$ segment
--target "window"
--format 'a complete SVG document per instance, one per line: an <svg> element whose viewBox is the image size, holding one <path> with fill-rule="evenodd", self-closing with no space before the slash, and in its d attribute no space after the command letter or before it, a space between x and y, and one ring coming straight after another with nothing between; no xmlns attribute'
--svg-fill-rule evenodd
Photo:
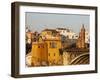
<svg viewBox="0 0 100 80"><path fill-rule="evenodd" d="M50 42L50 48L56 48L57 46L56 42Z"/></svg>
<svg viewBox="0 0 100 80"><path fill-rule="evenodd" d="M69 39L69 36L67 34L67 39Z"/></svg>
<svg viewBox="0 0 100 80"><path fill-rule="evenodd" d="M37 47L40 48L40 46Z"/></svg>
<svg viewBox="0 0 100 80"><path fill-rule="evenodd" d="M75 37L78 38L78 36Z"/></svg>
<svg viewBox="0 0 100 80"><path fill-rule="evenodd" d="M68 30L67 28L67 32L70 32L69 28Z"/></svg>
<svg viewBox="0 0 100 80"><path fill-rule="evenodd" d="M52 34L54 37L58 34L56 32L52 32Z"/></svg>
<svg viewBox="0 0 100 80"><path fill-rule="evenodd" d="M55 57L55 52L54 55Z"/></svg>
<svg viewBox="0 0 100 80"><path fill-rule="evenodd" d="M50 56L50 53L48 53L48 56Z"/></svg>
<svg viewBox="0 0 100 80"><path fill-rule="evenodd" d="M72 36L72 39L74 39L74 36Z"/></svg>

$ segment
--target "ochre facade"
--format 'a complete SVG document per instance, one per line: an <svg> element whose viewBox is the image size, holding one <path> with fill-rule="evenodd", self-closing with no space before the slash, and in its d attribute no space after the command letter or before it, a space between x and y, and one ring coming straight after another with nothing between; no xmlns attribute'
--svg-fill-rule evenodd
<svg viewBox="0 0 100 80"><path fill-rule="evenodd" d="M39 39L39 41L35 42L32 43L32 65L35 66L39 66L44 65L42 66L47 65L58 65L62 64L62 55L61 55L59 50L61 49L61 40L60 36L58 36L56 31L54 30L47 30L49 29L42 31L41 36Z"/></svg>
<svg viewBox="0 0 100 80"><path fill-rule="evenodd" d="M51 65L58 65L62 64L62 55L60 53L59 49L61 49L61 41L59 40L54 39L52 40L53 39L49 40L51 39L47 40L49 39L45 40L45 41L48 45L48 64Z"/></svg>
<svg viewBox="0 0 100 80"><path fill-rule="evenodd" d="M33 42L32 45L32 59L31 63L32 61L32 66L38 66L43 65L47 65L48 60L48 56L47 52L48 54L47 44L44 42Z"/></svg>

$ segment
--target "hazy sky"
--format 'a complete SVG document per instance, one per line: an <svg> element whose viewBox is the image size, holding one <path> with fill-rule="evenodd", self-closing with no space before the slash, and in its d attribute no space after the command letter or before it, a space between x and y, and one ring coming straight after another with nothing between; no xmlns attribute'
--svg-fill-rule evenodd
<svg viewBox="0 0 100 80"><path fill-rule="evenodd" d="M26 22L25 23L26 27L29 27L33 32L36 31L40 32L42 30L46 28L54 29L57 28L69 28L73 30L74 32L79 33L80 29L83 23L87 31L88 30L89 32L89 28L90 24L89 26L90 16L88 15L83 15L69 14L58 14L44 13L36 13L32 12L31 14L31 12L27 12L25 15L26 19L25 20Z"/></svg>

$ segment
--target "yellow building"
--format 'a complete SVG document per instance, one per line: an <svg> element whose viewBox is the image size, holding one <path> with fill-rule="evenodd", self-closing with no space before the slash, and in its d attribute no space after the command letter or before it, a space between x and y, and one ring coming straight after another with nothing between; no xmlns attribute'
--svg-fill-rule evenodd
<svg viewBox="0 0 100 80"><path fill-rule="evenodd" d="M61 65L62 63L62 56L60 52L61 46L61 39L59 34L58 36L58 32L56 30L50 29L46 29L42 31L40 36L41 36L39 39L39 41L35 42L32 43L32 60L31 58L32 62L32 66L39 66L44 65L42 66L47 65Z"/></svg>
<svg viewBox="0 0 100 80"><path fill-rule="evenodd" d="M47 43L48 47L48 61L49 65L61 65L62 63L62 55L60 54L60 50L62 46L61 44L61 40L60 33L54 29L46 29L41 32L42 40Z"/></svg>
<svg viewBox="0 0 100 80"><path fill-rule="evenodd" d="M33 42L32 45L32 66L38 66L45 65L43 66L47 65L48 59L48 53L47 44L44 42Z"/></svg>
<svg viewBox="0 0 100 80"><path fill-rule="evenodd" d="M48 47L48 61L49 65L61 65L62 63L62 56L60 52L61 46L61 40L59 39L45 39L44 41L47 43Z"/></svg>

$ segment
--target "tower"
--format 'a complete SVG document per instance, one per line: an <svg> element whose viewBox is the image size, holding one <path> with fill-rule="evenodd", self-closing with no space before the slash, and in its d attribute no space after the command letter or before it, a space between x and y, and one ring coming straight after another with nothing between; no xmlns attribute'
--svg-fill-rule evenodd
<svg viewBox="0 0 100 80"><path fill-rule="evenodd" d="M79 34L79 37L77 41L76 46L79 48L85 48L85 30L84 25L83 23L81 30Z"/></svg>
<svg viewBox="0 0 100 80"><path fill-rule="evenodd" d="M81 48L85 48L85 30L84 25L83 23L81 30Z"/></svg>

